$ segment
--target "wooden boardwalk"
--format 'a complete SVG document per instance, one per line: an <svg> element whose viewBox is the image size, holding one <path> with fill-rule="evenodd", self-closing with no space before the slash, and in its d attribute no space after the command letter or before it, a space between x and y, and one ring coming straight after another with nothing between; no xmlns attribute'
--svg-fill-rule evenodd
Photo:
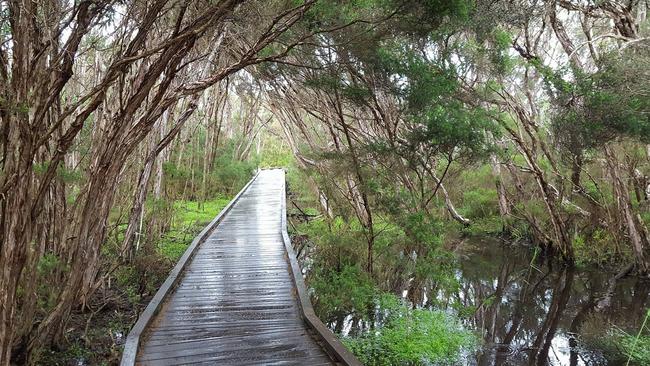
<svg viewBox="0 0 650 366"><path fill-rule="evenodd" d="M157 307L156 314L147 323L140 340L135 343L137 348L136 365L176 365L181 364L234 365L326 365L335 364L321 346L322 342L302 319L295 286L282 235L282 223L284 192L284 172L280 170L263 170L223 217L216 228L194 251L175 284Z"/></svg>

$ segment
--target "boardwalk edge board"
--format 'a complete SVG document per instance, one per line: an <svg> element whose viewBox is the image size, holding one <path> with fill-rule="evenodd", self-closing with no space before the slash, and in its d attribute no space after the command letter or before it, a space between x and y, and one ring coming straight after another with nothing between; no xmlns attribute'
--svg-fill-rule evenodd
<svg viewBox="0 0 650 366"><path fill-rule="evenodd" d="M259 174L259 169L253 177L242 189L195 238L174 267L165 281L156 293L145 309L140 315L136 323L129 333L124 348L120 365L123 366L134 366L142 334L150 322L157 313L161 305L169 293L171 293L174 287L181 276L185 267L189 262L199 245L205 241L243 194L257 178Z"/></svg>
<svg viewBox="0 0 650 366"><path fill-rule="evenodd" d="M286 177L283 184L281 206L281 229L283 242L287 253L290 269L299 300L299 306L303 319L307 324L311 328L316 332L319 338L323 341L325 348L331 356L344 365L351 366L364 366L341 342L330 329L326 327L316 315L313 309L307 289L303 278L301 269L299 265L287 231L286 196Z"/></svg>

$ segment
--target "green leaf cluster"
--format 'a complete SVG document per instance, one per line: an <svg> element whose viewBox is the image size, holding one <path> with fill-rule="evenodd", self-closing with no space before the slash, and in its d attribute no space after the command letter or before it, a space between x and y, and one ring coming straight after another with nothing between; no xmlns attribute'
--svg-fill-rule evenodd
<svg viewBox="0 0 650 366"><path fill-rule="evenodd" d="M461 353L476 346L478 340L472 333L464 329L457 319L442 311L422 309L412 309L404 305L396 305L400 301L393 295L394 301L383 300L383 304L393 304L387 310L387 317L386 322L383 326L360 337L344 339L346 344L365 365L372 366L404 365L409 366L439 364L456 364L459 360Z"/></svg>

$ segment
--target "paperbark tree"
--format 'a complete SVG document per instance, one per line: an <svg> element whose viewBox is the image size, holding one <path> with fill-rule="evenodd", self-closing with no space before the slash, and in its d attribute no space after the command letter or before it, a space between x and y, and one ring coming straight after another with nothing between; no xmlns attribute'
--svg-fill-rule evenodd
<svg viewBox="0 0 650 366"><path fill-rule="evenodd" d="M2 167L0 205L0 266L2 270L0 281L0 365L9 365L12 356L30 352L60 339L71 308L86 302L96 287L100 250L106 235L107 219L127 160L152 130L157 120L180 100L196 95L234 73L250 65L281 58L312 35L303 33L287 39L273 52L261 56L261 51L280 37L300 19L313 2L291 5L278 3L259 11L262 4L256 1L226 0L215 3L198 1L174 4L164 0L149 2L134 1L127 4L125 17L114 22L115 30L110 37L103 26L111 21L118 3L108 1L83 1L66 6L58 2L3 1L0 6L8 15L1 20L9 31L0 48L0 74L3 94L0 116L2 123ZM61 249L54 254L70 269L62 276L60 287L52 289L56 299L54 306L38 324L32 327L34 321L29 302L37 301L32 297L19 297L19 286L33 286L37 278L35 271L24 271L26 265L36 263L49 249L43 244L52 241ZM61 206L67 192L61 176L67 156L89 126L94 127L84 179L71 207ZM72 77L93 62L86 50L99 50L99 42L107 42L109 46L101 48L109 65L94 70L90 78ZM207 41L221 33L225 38L218 65L205 65ZM201 64L210 71L201 75L192 74L191 64ZM73 82L85 82L88 87L78 90ZM190 102L189 115L195 109ZM43 230L43 224L55 230Z"/></svg>

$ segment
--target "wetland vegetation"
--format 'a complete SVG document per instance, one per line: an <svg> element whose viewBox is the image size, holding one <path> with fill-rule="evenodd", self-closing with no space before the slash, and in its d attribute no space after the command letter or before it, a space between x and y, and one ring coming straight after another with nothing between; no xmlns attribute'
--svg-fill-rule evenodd
<svg viewBox="0 0 650 366"><path fill-rule="evenodd" d="M0 365L118 364L127 332L193 238L261 167L284 167L288 172L290 231L318 315L366 365L649 365L650 359L650 28L648 0L190 0L126 0L34 1L0 0Z"/></svg>

